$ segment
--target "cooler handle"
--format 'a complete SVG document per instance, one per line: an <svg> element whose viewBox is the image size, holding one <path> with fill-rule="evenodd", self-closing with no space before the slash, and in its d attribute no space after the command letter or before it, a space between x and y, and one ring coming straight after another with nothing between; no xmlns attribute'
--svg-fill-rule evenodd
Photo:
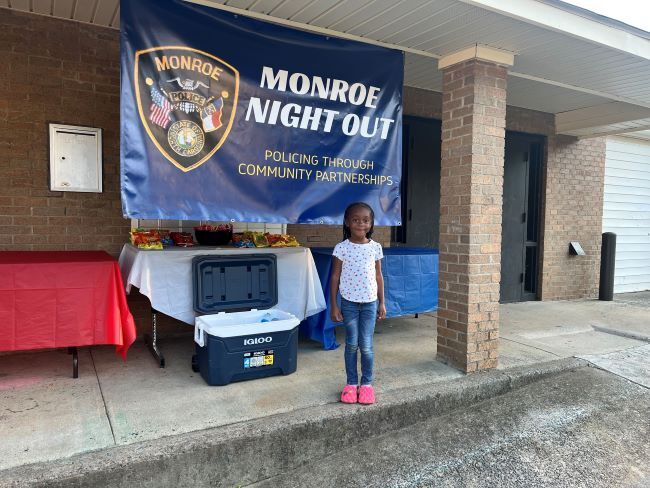
<svg viewBox="0 0 650 488"><path fill-rule="evenodd" d="M204 347L205 344L204 331L203 329L198 322L195 325L194 336L194 340L200 347Z"/></svg>

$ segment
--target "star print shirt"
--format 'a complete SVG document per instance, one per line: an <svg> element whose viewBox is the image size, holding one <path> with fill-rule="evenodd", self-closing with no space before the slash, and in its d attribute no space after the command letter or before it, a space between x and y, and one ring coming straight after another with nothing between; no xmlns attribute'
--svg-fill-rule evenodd
<svg viewBox="0 0 650 488"><path fill-rule="evenodd" d="M377 300L377 286L375 266L375 262L383 258L383 252L380 244L372 240L365 244L355 244L346 239L335 246L333 255L342 261L342 269L340 279L339 290L342 297L349 301L360 303L367 303Z"/></svg>

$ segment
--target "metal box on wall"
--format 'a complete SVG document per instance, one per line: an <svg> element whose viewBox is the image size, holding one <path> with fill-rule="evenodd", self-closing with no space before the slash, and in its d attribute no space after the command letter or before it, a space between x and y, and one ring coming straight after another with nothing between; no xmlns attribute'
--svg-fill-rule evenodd
<svg viewBox="0 0 650 488"><path fill-rule="evenodd" d="M101 129L95 128L56 124L49 124L50 148L50 191L102 192L102 138Z"/></svg>

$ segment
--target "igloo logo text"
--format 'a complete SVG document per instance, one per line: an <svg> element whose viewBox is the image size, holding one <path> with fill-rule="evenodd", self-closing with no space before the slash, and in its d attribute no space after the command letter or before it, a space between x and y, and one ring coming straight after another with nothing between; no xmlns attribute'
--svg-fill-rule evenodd
<svg viewBox="0 0 650 488"><path fill-rule="evenodd" d="M254 338L244 339L244 345L254 345L273 342L272 341L272 337L271 336L268 336L264 337L258 337Z"/></svg>

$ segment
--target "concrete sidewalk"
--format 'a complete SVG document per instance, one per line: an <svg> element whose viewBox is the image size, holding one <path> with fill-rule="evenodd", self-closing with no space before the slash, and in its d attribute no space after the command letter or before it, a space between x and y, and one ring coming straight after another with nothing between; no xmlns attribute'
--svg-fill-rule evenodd
<svg viewBox="0 0 650 488"><path fill-rule="evenodd" d="M390 487L394 488L523 487L563 488L570 487L611 488L637 488L650 486L650 443L650 390L634 385L604 371L586 367L543 379L526 386L466 408L459 408L382 436L376 436L324 458L320 458L248 486L258 488L349 488Z"/></svg>
<svg viewBox="0 0 650 488"><path fill-rule="evenodd" d="M553 363L547 362L577 356L590 357L637 350L650 342L650 293L612 302L584 301L556 302L532 302L501 306L501 355L499 372L466 376L454 369L435 361L435 317L431 315L387 320L378 326L376 338L376 385L380 403L369 410L341 410L349 407L337 404L339 391L344 380L342 350L324 351L316 343L304 342L300 345L298 371L293 375L233 384L223 387L208 387L199 375L191 371L192 338L190 332L161 341L169 364L160 370L140 342L130 349L128 362L122 363L108 347L84 349L80 355L80 379L70 379L70 357L65 353L54 351L0 356L0 470L6 470L0 480L8 480L31 473L44 472L43 466L17 468L22 465L58 460L69 466L80 454L93 452L101 459L102 451L118 457L117 447L131 448L120 452L135 463L139 453L150 452L154 456L165 445L178 447L175 442L185 436L209 437L213 433L219 437L245 432L266 420L282 418L283 426L309 414L319 419L358 412L383 411L384 429L397 428L399 423L388 412L392 404L395 415L414 409L419 416L433 413L431 400L420 404L420 409L405 406L399 398L412 398L417 405L417 391L431 399L440 391L454 392L446 401L458 403L477 400L467 385L484 388L483 398L504 392L504 377L508 388L552 371L575 367L575 362ZM618 332L630 332L635 338L621 336Z"/></svg>

